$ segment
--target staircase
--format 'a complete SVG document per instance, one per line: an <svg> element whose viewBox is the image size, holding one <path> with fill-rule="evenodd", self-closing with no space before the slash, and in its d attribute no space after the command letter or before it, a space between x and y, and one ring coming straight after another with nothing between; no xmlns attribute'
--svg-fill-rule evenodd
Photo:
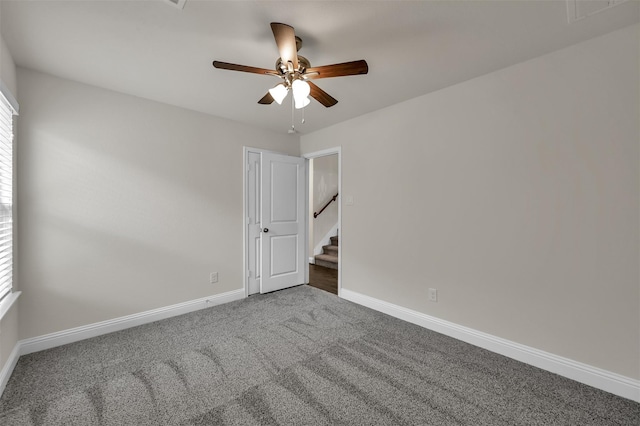
<svg viewBox="0 0 640 426"><path fill-rule="evenodd" d="M338 257L339 243L338 236L330 237L330 245L323 246L323 253L315 256L315 263L316 265L333 269L338 269Z"/></svg>

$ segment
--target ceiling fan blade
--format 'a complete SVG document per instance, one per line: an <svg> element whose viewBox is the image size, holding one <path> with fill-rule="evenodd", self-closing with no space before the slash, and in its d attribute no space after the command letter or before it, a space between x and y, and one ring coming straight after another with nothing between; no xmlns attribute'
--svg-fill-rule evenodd
<svg viewBox="0 0 640 426"><path fill-rule="evenodd" d="M273 70L248 66L229 63L218 61L213 61L213 65L215 68L222 69L237 71L259 74L279 75Z"/></svg>
<svg viewBox="0 0 640 426"><path fill-rule="evenodd" d="M327 108L332 106L338 103L338 101L330 95L313 83L311 82L307 82L310 87L310 96L315 99Z"/></svg>
<svg viewBox="0 0 640 426"><path fill-rule="evenodd" d="M297 70L298 66L298 62L297 51L294 28L288 25L280 23L271 23L271 28L279 51L281 60L286 64L292 62L294 70Z"/></svg>
<svg viewBox="0 0 640 426"><path fill-rule="evenodd" d="M259 104L268 105L274 102L274 98L272 96L269 92L267 92L264 97L259 100L258 102Z"/></svg>
<svg viewBox="0 0 640 426"><path fill-rule="evenodd" d="M368 73L368 65L365 59L337 64L307 68L304 74L306 79L315 79L344 76L366 74Z"/></svg>

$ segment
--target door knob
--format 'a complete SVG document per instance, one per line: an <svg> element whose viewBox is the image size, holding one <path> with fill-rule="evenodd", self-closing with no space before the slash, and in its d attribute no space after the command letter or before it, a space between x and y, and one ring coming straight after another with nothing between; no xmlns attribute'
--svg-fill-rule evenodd
<svg viewBox="0 0 640 426"><path fill-rule="evenodd" d="M269 231L269 229L267 228L263 228L263 230L261 230L265 233L268 233Z"/></svg>

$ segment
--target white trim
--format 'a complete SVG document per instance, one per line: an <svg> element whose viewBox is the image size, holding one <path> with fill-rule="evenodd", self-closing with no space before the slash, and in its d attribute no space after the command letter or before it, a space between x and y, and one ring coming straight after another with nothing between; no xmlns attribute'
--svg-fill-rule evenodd
<svg viewBox="0 0 640 426"><path fill-rule="evenodd" d="M248 259L249 255L248 236L248 225L247 221L248 215L247 211L248 207L247 199L248 193L247 189L248 181L247 176L248 170L247 168L249 152L253 149L243 145L243 155L242 174L243 178L242 183L242 195L243 199L242 212L243 234L242 239L243 242L242 247L243 265L242 276L244 277L243 282L244 297L249 297L249 264Z"/></svg>
<svg viewBox="0 0 640 426"><path fill-rule="evenodd" d="M186 0L165 0L165 2L180 10L183 10L186 2Z"/></svg>
<svg viewBox="0 0 640 426"><path fill-rule="evenodd" d="M640 381L537 349L482 332L431 316L361 294L347 289L342 289L340 297L350 301L434 331L531 365L631 400L640 402Z"/></svg>
<svg viewBox="0 0 640 426"><path fill-rule="evenodd" d="M188 313L198 310L246 298L244 288L223 293L152 310L78 327L28 339L19 341L20 355L24 355L35 352L71 343L117 331Z"/></svg>
<svg viewBox="0 0 640 426"><path fill-rule="evenodd" d="M20 291L16 292L13 292L6 295L0 302L0 321L10 309L17 300L21 293Z"/></svg>
<svg viewBox="0 0 640 426"><path fill-rule="evenodd" d="M0 398L20 356L106 334L195 311L245 298L244 288L177 304L131 315L91 324L19 341L16 344L0 373Z"/></svg>
<svg viewBox="0 0 640 426"><path fill-rule="evenodd" d="M1 397L12 373L18 361L20 354L20 345L18 341L14 347L8 358L5 362L4 366L0 372L0 397Z"/></svg>
<svg viewBox="0 0 640 426"><path fill-rule="evenodd" d="M332 155L334 154L338 154L342 151L340 146L337 147L329 148L313 152L303 154L302 157L305 158L310 158L308 159L314 158Z"/></svg>
<svg viewBox="0 0 640 426"><path fill-rule="evenodd" d="M579 21L594 15L601 12L612 8L628 1L629 0L609 0L608 5L596 10L589 13L580 13L578 5L578 2L583 0L566 0L568 23L571 24Z"/></svg>
<svg viewBox="0 0 640 426"><path fill-rule="evenodd" d="M11 107L13 109L14 115L18 115L19 111L19 105L15 98L5 83L1 80L0 81L0 95L4 97L4 98Z"/></svg>
<svg viewBox="0 0 640 426"><path fill-rule="evenodd" d="M341 147L340 146L303 154L302 158L310 159L329 155L338 154L338 191L339 195L337 200L338 204L338 236L341 246L342 244L342 205L342 162ZM342 287L342 255L343 251L342 248L338 251L338 296L341 297ZM307 191L307 200L306 204L309 205L309 191ZM308 241L305 249L308 251ZM309 173L309 169L307 166L307 174ZM309 233L307 229L307 237Z"/></svg>
<svg viewBox="0 0 640 426"><path fill-rule="evenodd" d="M304 201L304 216L306 221L306 225L304 231L304 256L309 259L312 259L309 252L310 240L310 232L309 232L312 221L310 207L310 200L311 194L310 190L311 184L311 168L309 159L302 156L300 157L304 159L305 170ZM312 263L310 261L305 263L304 268L304 283L309 284L309 271L310 269L309 264L315 264L315 257Z"/></svg>

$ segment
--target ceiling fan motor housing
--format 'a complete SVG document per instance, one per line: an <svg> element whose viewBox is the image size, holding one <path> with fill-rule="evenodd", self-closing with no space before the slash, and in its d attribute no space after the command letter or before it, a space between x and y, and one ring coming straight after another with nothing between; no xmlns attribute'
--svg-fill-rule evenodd
<svg viewBox="0 0 640 426"><path fill-rule="evenodd" d="M292 72L297 72L302 75L306 69L311 67L310 61L306 58L302 56L298 55L298 69ZM287 63L283 62L280 57L276 62L275 68L279 73L283 75L290 71Z"/></svg>

